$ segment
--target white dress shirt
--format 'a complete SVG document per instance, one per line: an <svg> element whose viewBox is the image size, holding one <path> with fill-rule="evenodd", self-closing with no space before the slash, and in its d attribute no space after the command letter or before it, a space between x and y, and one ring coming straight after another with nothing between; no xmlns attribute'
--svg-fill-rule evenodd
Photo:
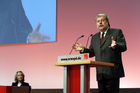
<svg viewBox="0 0 140 93"><path fill-rule="evenodd" d="M103 32L101 30L100 32L100 38L102 38L102 36ZM104 32L104 37L105 37L107 32L109 28L105 31Z"/></svg>

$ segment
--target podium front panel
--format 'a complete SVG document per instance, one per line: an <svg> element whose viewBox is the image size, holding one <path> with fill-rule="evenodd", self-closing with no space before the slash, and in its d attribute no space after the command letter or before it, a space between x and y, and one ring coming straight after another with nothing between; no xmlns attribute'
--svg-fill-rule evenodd
<svg viewBox="0 0 140 93"><path fill-rule="evenodd" d="M12 93L31 93L29 91L29 87L24 87L20 86L22 87L12 87Z"/></svg>
<svg viewBox="0 0 140 93"><path fill-rule="evenodd" d="M12 87L10 86L0 86L0 93L12 93Z"/></svg>
<svg viewBox="0 0 140 93"><path fill-rule="evenodd" d="M90 81L89 76L90 78L90 67L87 65L73 65L71 66L64 66L64 88L63 93L89 93L89 87L90 87L89 85Z"/></svg>

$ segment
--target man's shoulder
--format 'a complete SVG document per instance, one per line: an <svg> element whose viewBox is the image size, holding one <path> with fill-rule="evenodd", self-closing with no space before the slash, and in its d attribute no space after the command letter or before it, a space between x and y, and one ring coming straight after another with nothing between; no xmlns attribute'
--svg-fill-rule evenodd
<svg viewBox="0 0 140 93"><path fill-rule="evenodd" d="M95 37L99 36L100 32L98 32L94 34L93 37Z"/></svg>
<svg viewBox="0 0 140 93"><path fill-rule="evenodd" d="M122 30L118 28L109 28L109 30L116 33L116 32L119 33L117 32L122 32Z"/></svg>

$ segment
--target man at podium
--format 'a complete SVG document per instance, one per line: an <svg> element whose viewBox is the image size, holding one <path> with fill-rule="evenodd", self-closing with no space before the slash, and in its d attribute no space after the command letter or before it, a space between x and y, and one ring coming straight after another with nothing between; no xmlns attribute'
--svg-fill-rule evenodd
<svg viewBox="0 0 140 93"><path fill-rule="evenodd" d="M12 83L12 86L21 87L29 87L29 93L30 93L31 89L31 85L30 87L29 83L24 82L25 80L25 76L23 72L21 71L17 71L15 77L15 82Z"/></svg>
<svg viewBox="0 0 140 93"><path fill-rule="evenodd" d="M114 67L96 67L97 79L99 91L99 93L119 93L119 86L120 78L125 76L122 62L122 52L126 51L127 49L125 38L123 34L121 29L115 29L110 27L109 20L108 16L105 14L98 14L96 17L96 22L97 28L100 30L94 35L93 35L91 40L90 47L88 48L86 48L82 45L78 43L74 44L73 47L76 51L80 51L80 53L89 53L90 58L95 56L95 60L98 61L113 63L114 63Z"/></svg>

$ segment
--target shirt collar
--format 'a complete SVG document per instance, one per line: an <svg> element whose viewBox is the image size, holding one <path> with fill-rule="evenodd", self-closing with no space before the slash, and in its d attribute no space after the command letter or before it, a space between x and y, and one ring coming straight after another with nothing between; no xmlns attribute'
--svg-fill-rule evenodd
<svg viewBox="0 0 140 93"><path fill-rule="evenodd" d="M104 30L104 38L106 34L109 28L109 26L105 32ZM100 33L100 37L101 37L103 32L101 30Z"/></svg>

